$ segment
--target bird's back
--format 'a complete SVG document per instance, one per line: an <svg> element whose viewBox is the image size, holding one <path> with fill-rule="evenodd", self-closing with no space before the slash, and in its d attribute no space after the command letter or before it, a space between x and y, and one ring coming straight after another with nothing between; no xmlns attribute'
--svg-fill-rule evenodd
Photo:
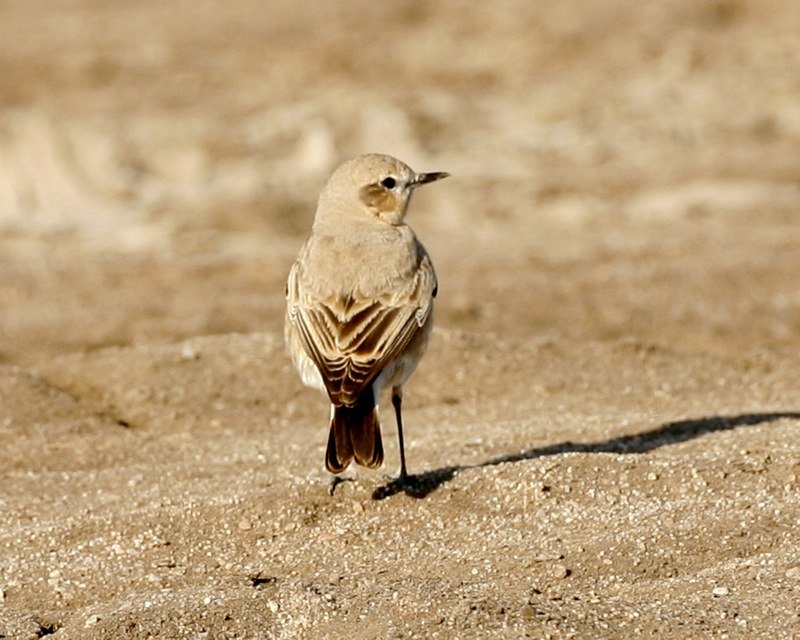
<svg viewBox="0 0 800 640"><path fill-rule="evenodd" d="M287 313L287 323L291 323L289 330L297 331L307 354L319 369L328 394L334 404L354 404L358 396L413 340L416 334L427 324L436 287L436 277L427 254L410 229L404 225L395 236L386 235L379 241L356 242L335 236L313 234L290 274L288 292L289 308L295 307L296 313Z"/></svg>

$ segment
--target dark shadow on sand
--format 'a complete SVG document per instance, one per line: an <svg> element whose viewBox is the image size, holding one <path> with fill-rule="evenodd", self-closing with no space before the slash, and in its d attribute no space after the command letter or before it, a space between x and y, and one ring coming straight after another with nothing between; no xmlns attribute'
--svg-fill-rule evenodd
<svg viewBox="0 0 800 640"><path fill-rule="evenodd" d="M541 457L573 452L584 453L606 453L637 454L646 453L660 447L680 443L710 433L777 421L784 419L800 420L800 412L777 412L773 413L752 413L733 416L714 416L666 423L653 430L631 435L622 436L594 443L580 443L566 442L528 450L517 454L502 455L477 464L444 467L408 477L404 483L394 481L377 488L373 493L373 499L379 500L401 492L416 498L423 498L450 480L460 471L528 460Z"/></svg>

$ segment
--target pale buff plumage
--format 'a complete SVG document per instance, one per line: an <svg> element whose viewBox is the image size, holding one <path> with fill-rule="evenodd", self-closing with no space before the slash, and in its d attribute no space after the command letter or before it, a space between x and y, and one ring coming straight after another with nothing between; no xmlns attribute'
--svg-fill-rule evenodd
<svg viewBox="0 0 800 640"><path fill-rule="evenodd" d="M378 412L381 390L391 387L400 443L401 481L406 478L401 415L402 387L421 359L431 332L433 301L437 291L437 280L430 258L404 219L415 187L448 176L444 173L416 174L410 167L390 156L369 154L344 162L333 172L319 199L312 232L290 271L286 288L287 306L285 333L288 351L304 383L326 392L332 406L326 465L333 474L343 471L353 459L360 464L375 468L382 463L383 453Z"/></svg>

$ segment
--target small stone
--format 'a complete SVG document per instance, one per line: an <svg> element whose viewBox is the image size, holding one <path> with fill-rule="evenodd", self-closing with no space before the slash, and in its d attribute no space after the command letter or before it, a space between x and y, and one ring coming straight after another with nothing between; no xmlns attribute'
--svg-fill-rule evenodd
<svg viewBox="0 0 800 640"><path fill-rule="evenodd" d="M0 602L4 602L5 600L6 594L4 590L2 589L0 589Z"/></svg>
<svg viewBox="0 0 800 640"><path fill-rule="evenodd" d="M184 343L181 348L181 357L185 360L194 360L199 358L200 356L199 352L189 343Z"/></svg>
<svg viewBox="0 0 800 640"><path fill-rule="evenodd" d="M523 619L529 622L536 619L538 614L536 607L531 604L527 604L522 607L521 614Z"/></svg>
<svg viewBox="0 0 800 640"><path fill-rule="evenodd" d="M551 577L558 579L563 579L569 576L571 572L565 565L561 564L556 564L551 567L550 572Z"/></svg>
<svg viewBox="0 0 800 640"><path fill-rule="evenodd" d="M203 600L203 604L206 605L210 605L212 601L212 599L210 596L206 596Z"/></svg>
<svg viewBox="0 0 800 640"><path fill-rule="evenodd" d="M60 571L56 569L49 572L49 577L52 578L57 578L61 576L61 572Z"/></svg>
<svg viewBox="0 0 800 640"><path fill-rule="evenodd" d="M248 531L252 529L252 524L250 520L246 518L242 518L239 522L238 524L238 528L243 531Z"/></svg>
<svg viewBox="0 0 800 640"><path fill-rule="evenodd" d="M84 626L86 627L90 627L95 625L102 619L97 615L90 615L85 621Z"/></svg>
<svg viewBox="0 0 800 640"><path fill-rule="evenodd" d="M721 586L719 587L715 587L712 591L713 596L717 597L721 597L725 596L729 594L729 590L727 587Z"/></svg>
<svg viewBox="0 0 800 640"><path fill-rule="evenodd" d="M647 480L652 482L658 480L658 474L654 472L651 472L647 474Z"/></svg>
<svg viewBox="0 0 800 640"><path fill-rule="evenodd" d="M267 605L269 609L272 613L276 613L278 611L279 607L278 603L272 600L270 600L267 604Z"/></svg>

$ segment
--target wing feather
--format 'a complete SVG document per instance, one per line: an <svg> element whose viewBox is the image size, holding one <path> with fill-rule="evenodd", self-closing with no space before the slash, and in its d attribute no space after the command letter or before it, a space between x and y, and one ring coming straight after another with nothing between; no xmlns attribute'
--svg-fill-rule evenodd
<svg viewBox="0 0 800 640"><path fill-rule="evenodd" d="M302 345L321 373L329 396L335 405L352 405L363 390L375 380L386 366L402 354L429 319L437 284L435 272L427 254L420 248L420 252L416 270L404 278L397 278L390 290L384 293L362 298L352 293L344 296L319 291L311 286L304 286L301 262L297 262L290 273L287 289L289 319L297 330Z"/></svg>

